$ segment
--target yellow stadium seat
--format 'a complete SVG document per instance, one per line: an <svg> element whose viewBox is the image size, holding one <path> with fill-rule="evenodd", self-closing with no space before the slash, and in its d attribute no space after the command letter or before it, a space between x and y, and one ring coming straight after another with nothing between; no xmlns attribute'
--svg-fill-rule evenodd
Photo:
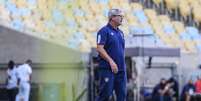
<svg viewBox="0 0 201 101"><path fill-rule="evenodd" d="M153 1L156 5L160 5L158 4L162 3L162 0L153 0Z"/></svg>
<svg viewBox="0 0 201 101"><path fill-rule="evenodd" d="M157 15L156 11L155 11L151 9L145 9L144 11L147 17L152 20L153 19L157 19Z"/></svg>
<svg viewBox="0 0 201 101"><path fill-rule="evenodd" d="M173 41L172 44L175 48L179 48L177 47L182 48L183 48L183 47L178 35L174 34L173 34L170 36L172 41Z"/></svg>
<svg viewBox="0 0 201 101"><path fill-rule="evenodd" d="M171 44L172 41L169 36L165 35L166 34L161 34L160 39L168 46L172 46L172 42Z"/></svg>
<svg viewBox="0 0 201 101"><path fill-rule="evenodd" d="M193 12L192 12L195 20L198 22L201 22L201 10L200 12L201 6L199 5L198 5L193 8Z"/></svg>
<svg viewBox="0 0 201 101"><path fill-rule="evenodd" d="M43 21L38 20L37 22L36 20L36 26L35 27L38 32L44 32L45 30Z"/></svg>
<svg viewBox="0 0 201 101"><path fill-rule="evenodd" d="M128 14L125 15L125 19L127 20L129 24L136 23L138 22L136 17L128 13Z"/></svg>
<svg viewBox="0 0 201 101"><path fill-rule="evenodd" d="M170 22L171 21L169 17L166 15L160 15L157 17L161 20L160 21Z"/></svg>
<svg viewBox="0 0 201 101"><path fill-rule="evenodd" d="M53 9L51 8L55 7L56 3L57 0L46 0L46 4L49 9Z"/></svg>
<svg viewBox="0 0 201 101"><path fill-rule="evenodd" d="M79 46L80 51L84 53L88 53L91 52L91 47L90 43L86 40L82 40L82 41Z"/></svg>
<svg viewBox="0 0 201 101"><path fill-rule="evenodd" d="M16 0L16 2L15 2L17 6L17 7L21 8L22 7L27 7L27 1L25 0Z"/></svg>
<svg viewBox="0 0 201 101"><path fill-rule="evenodd" d="M124 3L119 3L121 8L125 11L123 12L129 13L131 11L131 7L130 6L127 2L122 2Z"/></svg>
<svg viewBox="0 0 201 101"><path fill-rule="evenodd" d="M26 27L31 28L29 29L33 29L34 28L36 24L35 25L35 21L32 20L34 19L30 19L31 17L32 16L28 16L24 17L23 21Z"/></svg>
<svg viewBox="0 0 201 101"><path fill-rule="evenodd" d="M110 9L115 8L119 8L119 6L118 2L114 2L113 0L109 0L108 6Z"/></svg>
<svg viewBox="0 0 201 101"><path fill-rule="evenodd" d="M158 17L160 21L163 26L167 25L172 26L170 18L166 15L162 15L158 16Z"/></svg>
<svg viewBox="0 0 201 101"><path fill-rule="evenodd" d="M184 45L184 46L187 51L195 53L196 52L195 43L193 41L189 40L185 40L183 41Z"/></svg>
<svg viewBox="0 0 201 101"><path fill-rule="evenodd" d="M177 0L165 0L168 10L172 10L177 8L178 7L178 3Z"/></svg>
<svg viewBox="0 0 201 101"><path fill-rule="evenodd" d="M183 23L178 21L173 21L172 23L175 29L176 29L176 33L179 34L185 31L185 28Z"/></svg>
<svg viewBox="0 0 201 101"><path fill-rule="evenodd" d="M181 0L179 3L179 8L180 12L183 17L187 17L191 12L191 10L190 6L189 6L187 1L185 0Z"/></svg>
<svg viewBox="0 0 201 101"><path fill-rule="evenodd" d="M0 8L0 13L1 11L0 15L0 19L6 21L6 22L10 22L11 21L10 17L10 13L7 9L6 11L6 7L5 9L4 6L1 5Z"/></svg>
<svg viewBox="0 0 201 101"><path fill-rule="evenodd" d="M143 8L141 4L137 3L132 3L130 4L132 8L132 10L142 10Z"/></svg>

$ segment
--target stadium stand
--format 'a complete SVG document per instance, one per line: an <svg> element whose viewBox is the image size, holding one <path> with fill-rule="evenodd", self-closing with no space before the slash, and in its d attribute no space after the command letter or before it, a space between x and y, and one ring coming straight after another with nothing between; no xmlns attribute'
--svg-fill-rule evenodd
<svg viewBox="0 0 201 101"><path fill-rule="evenodd" d="M89 0L85 1L79 0L74 1L72 0L42 0L38 1L34 0L3 0L0 4L0 9L2 12L0 18L10 27L16 30L21 31L27 31L32 32L27 34L29 34L43 39L52 41L59 44L84 52L90 52L90 48L95 47L96 34L97 30L107 22L107 13L109 9L115 7L122 8L125 12L125 23L122 28L126 34L126 35L139 33L144 34L153 34L154 37L146 39L149 44L150 40L155 46L160 46L163 42L166 47L177 47L181 48L183 52L195 52L199 51L199 46L195 43L199 43L200 37L199 31L196 27L186 26L180 21L174 21L166 15L162 14L158 14L155 9L145 8L139 3L129 3L122 0L117 0L115 3L111 0ZM180 2L177 0L165 0L168 9L176 9L176 7L179 7L182 16L188 16L190 13L189 9L196 6L196 2L185 1L177 4L176 6L175 2ZM157 5L163 1L160 0L153 0ZM197 20L199 21L199 15L194 15ZM201 14L199 13L193 13L196 14ZM193 49L188 49L191 47ZM146 47L146 41L145 44Z"/></svg>

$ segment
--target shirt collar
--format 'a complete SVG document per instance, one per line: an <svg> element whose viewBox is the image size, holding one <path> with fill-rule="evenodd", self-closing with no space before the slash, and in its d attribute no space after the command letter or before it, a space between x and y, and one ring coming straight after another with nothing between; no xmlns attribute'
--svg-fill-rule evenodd
<svg viewBox="0 0 201 101"><path fill-rule="evenodd" d="M107 25L107 28L108 26L111 30L112 29L116 31L119 31L119 28L115 29L109 22Z"/></svg>

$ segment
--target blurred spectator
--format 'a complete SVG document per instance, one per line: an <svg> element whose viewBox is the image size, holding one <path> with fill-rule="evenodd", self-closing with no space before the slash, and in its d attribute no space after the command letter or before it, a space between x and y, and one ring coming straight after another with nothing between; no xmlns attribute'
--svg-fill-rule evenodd
<svg viewBox="0 0 201 101"><path fill-rule="evenodd" d="M156 85L153 90L152 95L152 101L171 101L171 99L168 92L170 87L170 84L167 84L167 83L166 79L162 78L159 84Z"/></svg>
<svg viewBox="0 0 201 101"><path fill-rule="evenodd" d="M197 93L200 93L201 95L201 77L200 75L195 83L195 90L196 88L195 92Z"/></svg>
<svg viewBox="0 0 201 101"><path fill-rule="evenodd" d="M8 94L9 101L15 101L16 96L18 92L17 86L17 82L16 67L14 61L10 60L8 64L7 75L6 86Z"/></svg>
<svg viewBox="0 0 201 101"><path fill-rule="evenodd" d="M25 63L21 65L17 68L17 76L18 80L17 83L19 87L19 91L16 98L16 101L29 101L30 91L31 87L30 82L31 78L32 70L31 66L32 62L31 60L27 60L26 63Z"/></svg>
<svg viewBox="0 0 201 101"><path fill-rule="evenodd" d="M179 101L178 96L179 98L179 94L178 83L172 76L168 81L168 84L170 84L169 93L170 96L172 96L173 101Z"/></svg>
<svg viewBox="0 0 201 101"><path fill-rule="evenodd" d="M183 88L181 95L181 101L190 101L191 97L192 93L193 95L195 91L195 87L192 80L189 80L188 82Z"/></svg>

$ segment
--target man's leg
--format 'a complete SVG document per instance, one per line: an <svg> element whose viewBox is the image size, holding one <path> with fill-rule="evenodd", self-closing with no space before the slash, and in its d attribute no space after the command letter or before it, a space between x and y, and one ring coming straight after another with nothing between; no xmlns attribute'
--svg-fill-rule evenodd
<svg viewBox="0 0 201 101"><path fill-rule="evenodd" d="M99 93L97 98L95 99L98 101L109 101L109 98L112 94L113 89L114 77L113 72L112 74L111 70L104 70L100 69L98 73L99 73L99 78L100 82L99 87Z"/></svg>
<svg viewBox="0 0 201 101"><path fill-rule="evenodd" d="M9 101L12 101L12 90L11 89L7 89L7 93Z"/></svg>
<svg viewBox="0 0 201 101"><path fill-rule="evenodd" d="M20 85L18 89L18 92L16 96L16 101L22 101L23 99L21 98L23 98L22 94L23 96L22 91L23 91L22 88L23 90L22 85Z"/></svg>
<svg viewBox="0 0 201 101"><path fill-rule="evenodd" d="M126 101L126 86L127 80L126 75L126 71L120 71L116 74L115 75L114 87L117 98L117 101Z"/></svg>
<svg viewBox="0 0 201 101"><path fill-rule="evenodd" d="M29 101L30 91L30 84L28 83L24 83L24 88L25 88L24 92L23 96L24 94L24 101Z"/></svg>

